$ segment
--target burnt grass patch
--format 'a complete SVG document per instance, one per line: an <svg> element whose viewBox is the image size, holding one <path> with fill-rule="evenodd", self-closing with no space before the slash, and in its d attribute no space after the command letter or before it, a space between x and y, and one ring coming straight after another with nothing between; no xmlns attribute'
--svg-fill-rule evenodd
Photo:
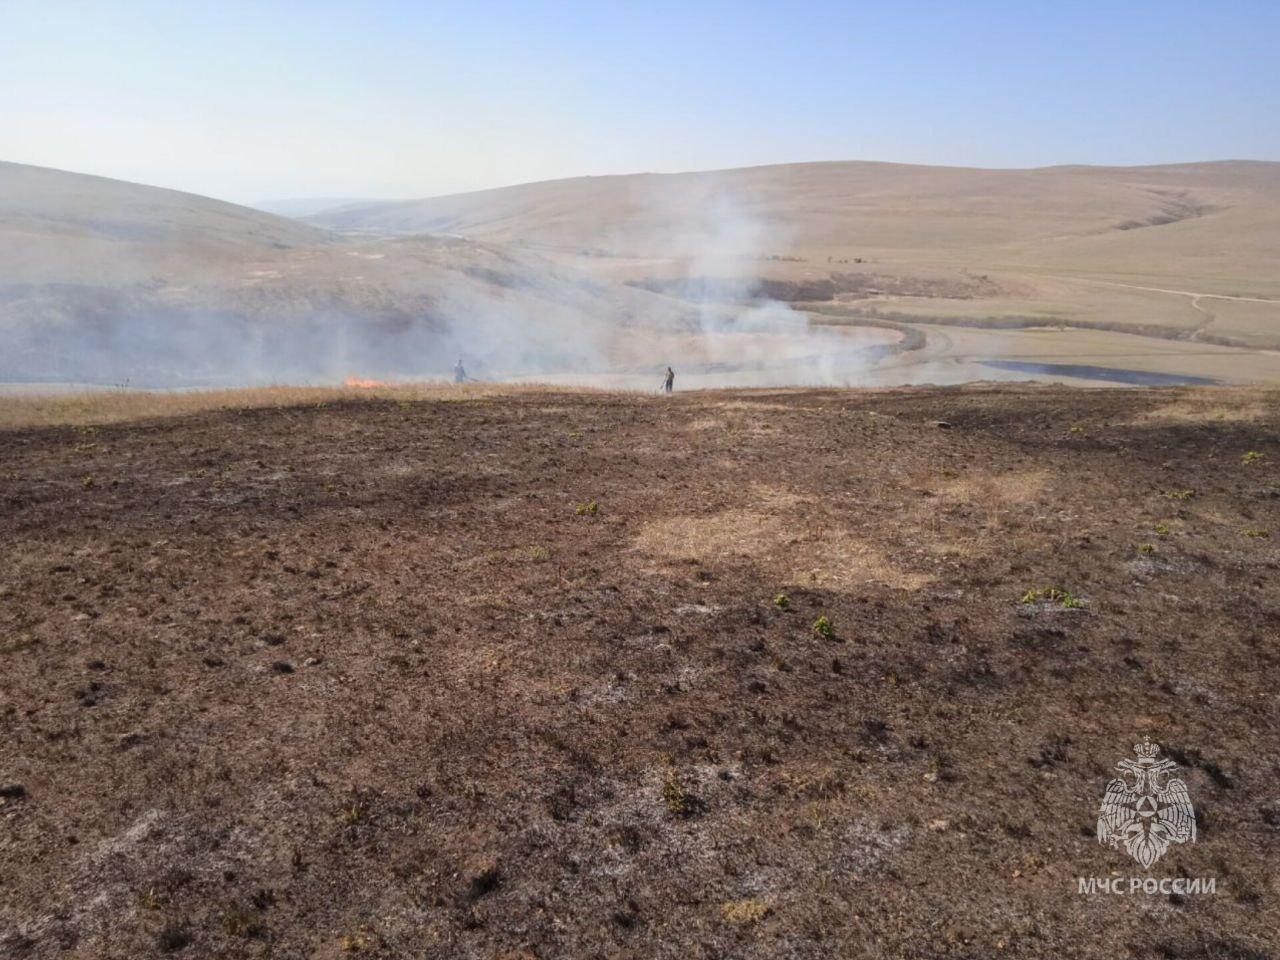
<svg viewBox="0 0 1280 960"><path fill-rule="evenodd" d="M1280 396L1259 391L1256 420L1142 423L1140 413L1199 396L1195 389L1077 391L1031 385L878 391L730 391L655 397L553 392L456 400L331 402L287 408L222 411L93 428L51 427L0 432L0 952L25 957L259 956L496 957L1276 957L1280 658L1280 514L1262 490L1280 489ZM1200 842L1171 850L1152 874L1218 877L1215 897L1081 897L1075 878L1143 871L1093 838L1104 785L1145 734L1165 746L1203 819ZM1083 610L1018 600L1050 584L1088 600ZM1134 568L1135 543L1166 521L1155 562ZM1167 490L1197 491L1171 506Z"/></svg>

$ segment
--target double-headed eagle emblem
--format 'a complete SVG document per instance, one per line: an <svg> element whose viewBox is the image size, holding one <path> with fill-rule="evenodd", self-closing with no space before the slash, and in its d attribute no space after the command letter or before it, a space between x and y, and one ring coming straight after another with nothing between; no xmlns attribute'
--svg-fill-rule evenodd
<svg viewBox="0 0 1280 960"><path fill-rule="evenodd" d="M1168 759L1156 759L1160 747L1145 736L1143 742L1134 746L1138 760L1124 759L1115 766L1122 774L1108 783L1097 822L1098 841L1116 848L1122 844L1127 852L1145 868L1149 868L1166 853L1171 844L1194 843L1196 838L1195 814L1184 780L1169 777L1176 764Z"/></svg>

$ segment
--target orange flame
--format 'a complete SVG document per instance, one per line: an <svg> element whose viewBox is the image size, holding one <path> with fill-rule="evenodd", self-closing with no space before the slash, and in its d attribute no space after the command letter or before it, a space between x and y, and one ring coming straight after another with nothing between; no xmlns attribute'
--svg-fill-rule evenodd
<svg viewBox="0 0 1280 960"><path fill-rule="evenodd" d="M353 376L348 376L344 382L344 386L350 388L369 389L389 386L388 382L371 379L360 378Z"/></svg>

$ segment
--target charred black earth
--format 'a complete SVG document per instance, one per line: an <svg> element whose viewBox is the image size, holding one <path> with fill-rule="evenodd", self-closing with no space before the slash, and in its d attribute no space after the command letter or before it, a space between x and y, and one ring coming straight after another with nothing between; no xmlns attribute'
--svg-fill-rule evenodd
<svg viewBox="0 0 1280 960"><path fill-rule="evenodd" d="M977 386L893 391L731 391L655 397L566 392L415 402L374 399L207 413L105 426L0 431L0 953L7 957L992 957L1273 958L1280 919L1280 703L1280 394L1220 389L1097 390ZM1197 842L1173 845L1149 871L1094 836L1105 786L1146 735L1175 763L1197 813ZM1214 878L1215 893L1081 894L1078 878Z"/></svg>

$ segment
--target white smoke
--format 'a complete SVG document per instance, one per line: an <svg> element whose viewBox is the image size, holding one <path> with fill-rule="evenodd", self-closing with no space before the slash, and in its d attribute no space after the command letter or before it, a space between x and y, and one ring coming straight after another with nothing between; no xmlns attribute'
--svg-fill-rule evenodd
<svg viewBox="0 0 1280 960"><path fill-rule="evenodd" d="M200 198L22 167L0 183L0 241L14 248L0 266L0 380L77 382L157 387L285 382L339 382L348 376L376 379L447 379L459 357L473 377L488 379L530 379L654 388L667 364L676 367L679 387L856 383L870 356L856 337L811 326L805 314L759 296L758 277L768 257L789 253L792 239L784 226L752 215L749 198L733 194L712 177L639 178L625 221L603 227L596 246L615 259L641 256L655 267L654 283L646 291L558 264L525 250L437 236L350 240L326 237L307 227ZM47 226L47 237L32 243L32 221ZM4 232L13 220L23 233Z"/></svg>
<svg viewBox="0 0 1280 960"><path fill-rule="evenodd" d="M668 263L667 285L697 307L699 340L691 353L696 362L685 365L693 385L724 386L847 385L858 382L876 356L866 335L813 326L807 316L785 303L760 296L760 273L772 258L789 257L794 245L790 226L752 214L750 201L726 188L722 179L713 177L688 178L639 181L633 196L640 228L654 260ZM648 224L662 224L662 229L643 229Z"/></svg>

